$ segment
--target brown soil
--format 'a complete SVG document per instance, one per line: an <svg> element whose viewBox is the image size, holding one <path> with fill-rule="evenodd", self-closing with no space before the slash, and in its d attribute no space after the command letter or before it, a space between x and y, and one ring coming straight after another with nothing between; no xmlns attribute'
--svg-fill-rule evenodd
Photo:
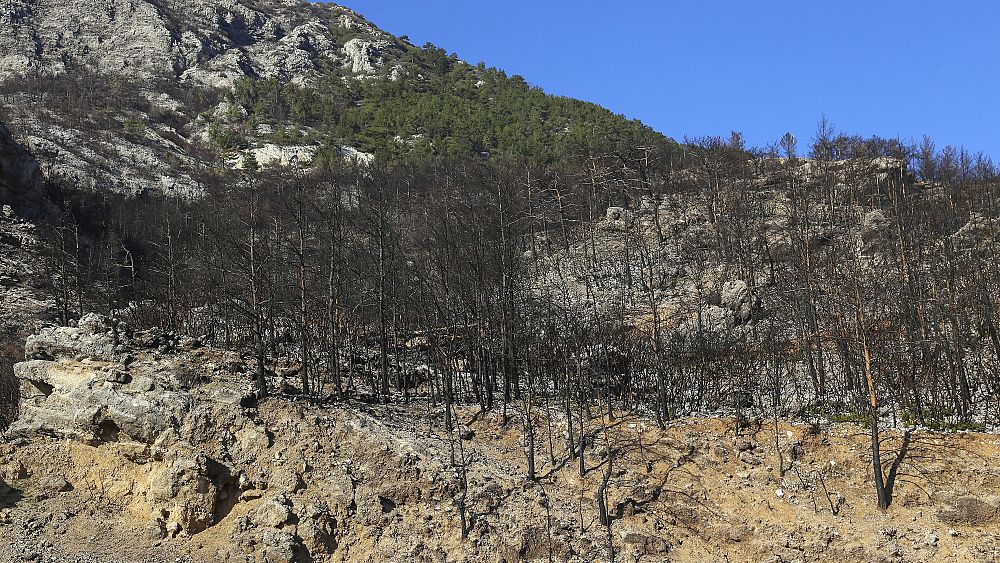
<svg viewBox="0 0 1000 563"><path fill-rule="evenodd" d="M269 475L288 474L293 486L276 481L263 491L244 492L215 525L200 533L159 540L150 530L150 505L144 500L157 464L148 447L122 441L94 446L54 439L25 440L0 446L0 476L8 484L0 513L0 561L263 561L260 549L238 541L240 523L278 492L292 497L295 505L326 501L338 517L327 555L314 550L295 554L301 561L608 561L608 530L599 523L596 497L607 459L599 418L589 421L587 431L598 436L585 455L586 474L580 477L578 461L567 457L562 423L554 420L551 429L544 418L537 419L537 483L527 482L520 419L514 415L505 428L497 416L476 417L473 410L461 410L462 432L445 433L438 409L419 402L407 407L340 406L316 407L272 398L260 406L259 417L275 439L263 459L273 460ZM615 455L608 496L615 561L1000 561L1000 436L976 434L913 433L899 465L892 506L884 513L875 507L866 432L849 424L836 424L815 432L809 425L781 423L776 434L771 422L737 436L732 419L679 419L662 431L644 420L629 416L609 422ZM451 464L452 453L467 460L469 534L463 541L459 514L460 468ZM903 440L900 432L888 432L883 457L891 465ZM330 467L347 467L348 485L332 480ZM302 522L278 525L302 536Z"/></svg>

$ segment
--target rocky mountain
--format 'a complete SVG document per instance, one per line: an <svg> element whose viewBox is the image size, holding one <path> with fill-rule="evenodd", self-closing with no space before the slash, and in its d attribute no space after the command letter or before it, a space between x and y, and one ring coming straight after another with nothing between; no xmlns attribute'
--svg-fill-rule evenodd
<svg viewBox="0 0 1000 563"><path fill-rule="evenodd" d="M204 173L242 169L249 158L260 166L305 166L320 159L370 163L374 152L388 159L462 154L486 157L497 152L549 159L554 151L568 154L577 144L621 135L663 137L591 104L546 95L497 70L471 66L433 46L418 48L379 29L354 12L337 4L286 1L184 0L93 0L70 2L17 0L0 6L0 117L39 158L45 175L78 189L107 192L195 197L204 191Z"/></svg>
<svg viewBox="0 0 1000 563"><path fill-rule="evenodd" d="M338 65L363 76L375 74L403 49L399 41L374 27L355 12L335 4L274 0L258 2L183 0L89 0L74 2L19 0L5 4L0 11L0 78L37 73L62 74L84 66L102 73L145 78L167 78L192 86L231 87L236 79L249 76L301 83L309 81L323 66Z"/></svg>
<svg viewBox="0 0 1000 563"><path fill-rule="evenodd" d="M0 74L5 90L4 117L24 142L42 160L45 175L74 185L74 189L109 190L130 194L165 193L187 197L201 193L202 185L192 177L197 169L214 164L220 156L198 138L207 134L208 123L197 118L240 78L272 78L296 84L309 83L323 68L336 67L355 77L375 77L390 60L389 54L403 50L403 45L346 8L331 4L268 2L259 5L235 2L100 1L88 2L12 2L0 7Z"/></svg>
<svg viewBox="0 0 1000 563"><path fill-rule="evenodd" d="M545 94L522 78L387 34L348 9L332 4L266 0L9 0L0 9L0 367L0 561L212 561L254 563L338 561L861 561L994 561L1000 554L998 446L1000 379L1000 223L994 202L1000 170L960 151L843 135L823 125L806 159L790 134L772 149L748 149L740 135L679 143L593 104Z"/></svg>

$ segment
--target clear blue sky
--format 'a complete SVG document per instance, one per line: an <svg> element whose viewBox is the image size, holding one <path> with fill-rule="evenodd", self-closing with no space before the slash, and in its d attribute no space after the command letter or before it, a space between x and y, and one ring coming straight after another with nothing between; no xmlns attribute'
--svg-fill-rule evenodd
<svg viewBox="0 0 1000 563"><path fill-rule="evenodd" d="M480 61L521 76L549 92L592 101L644 122L671 137L723 135L740 130L756 146L776 140L784 131L792 131L804 146L812 139L818 119L824 114L840 131L918 140L926 133L940 146L959 145L1000 158L1000 2L935 0L800 1L588 0L340 0L391 34L408 35L414 44L433 43L474 64Z"/></svg>

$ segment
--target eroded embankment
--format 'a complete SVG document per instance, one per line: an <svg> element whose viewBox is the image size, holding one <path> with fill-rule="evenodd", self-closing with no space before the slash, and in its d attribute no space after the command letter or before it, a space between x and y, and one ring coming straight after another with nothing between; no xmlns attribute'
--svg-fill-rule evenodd
<svg viewBox="0 0 1000 563"><path fill-rule="evenodd" d="M766 424L737 436L731 419L684 419L661 431L642 418L590 419L583 477L578 460L567 456L565 421L535 409L537 482L528 482L520 413L504 425L499 417L459 408L460 427L447 433L440 408L421 400L404 406L315 405L289 398L253 399L248 366L235 354L203 347L197 341L155 332L130 333L101 317L87 316L76 327L46 329L26 342L27 361L16 366L24 397L21 416L0 448L0 476L5 484L0 517L0 560L117 561L591 561L608 559L609 533L599 520L597 494L611 458L607 492L611 545L616 561L992 561L1000 557L1000 438L991 435L913 433L895 472L894 502L885 513L875 509L865 431L845 423L817 429L804 424ZM884 456L888 467L903 444L900 434L887 433Z"/></svg>

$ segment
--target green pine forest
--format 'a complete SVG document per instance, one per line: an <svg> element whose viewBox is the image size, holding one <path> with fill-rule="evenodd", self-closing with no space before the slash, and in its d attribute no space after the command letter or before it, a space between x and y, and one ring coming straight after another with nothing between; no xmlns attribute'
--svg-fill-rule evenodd
<svg viewBox="0 0 1000 563"><path fill-rule="evenodd" d="M484 65L472 66L429 44L420 49L400 40L399 68L387 64L382 79L355 78L340 67L332 65L311 84L302 86L271 79L242 78L229 95L235 111L226 124L212 125L213 139L222 149L233 150L247 145L252 134L262 123L274 128L265 139L278 144L318 143L327 149L345 144L376 155L388 163L414 162L475 156L482 157L507 156L543 164L557 163L573 156L625 143L631 145L653 145L673 142L636 120L617 115L593 103L547 94L523 79Z"/></svg>

